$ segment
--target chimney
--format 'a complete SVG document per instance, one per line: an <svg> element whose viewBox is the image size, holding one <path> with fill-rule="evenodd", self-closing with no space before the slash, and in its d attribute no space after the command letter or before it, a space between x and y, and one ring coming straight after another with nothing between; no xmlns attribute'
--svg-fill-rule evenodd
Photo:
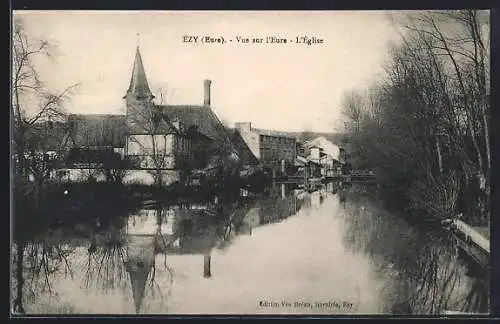
<svg viewBox="0 0 500 324"><path fill-rule="evenodd" d="M251 132L251 122L236 122L235 124L235 128L241 131Z"/></svg>
<svg viewBox="0 0 500 324"><path fill-rule="evenodd" d="M204 105L206 106L210 106L210 94L211 80L207 80L209 79L205 80L204 81Z"/></svg>

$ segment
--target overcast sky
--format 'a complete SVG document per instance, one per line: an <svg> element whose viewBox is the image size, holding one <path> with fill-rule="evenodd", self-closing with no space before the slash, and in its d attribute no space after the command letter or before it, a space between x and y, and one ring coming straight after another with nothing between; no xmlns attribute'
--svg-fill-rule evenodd
<svg viewBox="0 0 500 324"><path fill-rule="evenodd" d="M343 91L368 84L381 70L382 61L387 57L388 41L397 39L398 35L385 12L351 12L347 11L329 12L226 12L97 12L60 11L22 12L26 30L33 36L48 38L58 46L60 54L55 62L39 62L40 76L53 88L60 89L78 82L82 84L67 109L73 113L124 113L123 96L128 87L136 47L138 42L150 86L156 95L160 88L167 88L169 104L201 104L203 100L203 78L212 79L212 107L219 117L231 124L238 121L251 121L256 127L285 130L300 130L306 128L317 131L332 131L339 122L340 99ZM237 44L235 36L254 37L276 36L289 39L301 36L321 38L325 43L308 46L301 44ZM211 36L235 40L226 44L191 44L182 42L184 35Z"/></svg>

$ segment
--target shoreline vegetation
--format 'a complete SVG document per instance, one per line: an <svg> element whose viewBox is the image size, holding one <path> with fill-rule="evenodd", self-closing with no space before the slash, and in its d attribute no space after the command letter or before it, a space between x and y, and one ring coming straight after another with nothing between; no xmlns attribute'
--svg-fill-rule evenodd
<svg viewBox="0 0 500 324"><path fill-rule="evenodd" d="M256 186L251 180L233 179L225 183L219 182L206 183L202 185L192 186L177 182L167 186L162 186L135 184L125 184L117 182L88 182L62 183L49 183L44 185L42 198L35 207L32 200L20 190L26 186L14 187L13 215L14 227L14 240L17 241L21 235L25 238L34 234L50 228L75 226L79 223L92 222L100 222L103 226L121 214L125 215L131 211L146 207L175 205L204 204L214 205L214 199L221 201L228 201L238 199L240 192L240 188L249 188L253 191L261 191L268 181L261 182L261 186Z"/></svg>
<svg viewBox="0 0 500 324"><path fill-rule="evenodd" d="M406 14L393 21L402 38L401 42L392 44L388 57L383 65L384 71L378 79L364 88L353 89L344 93L342 107L347 129L344 146L351 155L351 162L354 169L372 169L376 171L383 199L387 207L407 215L417 224L459 218L473 226L490 226L490 176L491 160L489 130L490 124L489 29L488 12L473 10L457 10L453 11L423 11Z"/></svg>

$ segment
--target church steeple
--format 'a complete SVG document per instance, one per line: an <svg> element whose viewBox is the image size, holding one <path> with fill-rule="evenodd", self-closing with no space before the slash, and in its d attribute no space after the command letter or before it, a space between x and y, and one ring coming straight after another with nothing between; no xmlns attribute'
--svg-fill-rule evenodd
<svg viewBox="0 0 500 324"><path fill-rule="evenodd" d="M129 95L133 95L139 99L153 99L154 97L149 87L146 76L139 48L139 45L137 45L134 63L129 87L126 94L125 99Z"/></svg>
<svg viewBox="0 0 500 324"><path fill-rule="evenodd" d="M126 255L125 268L129 275L129 278L131 282L132 294L136 313L139 313L145 294L145 290L147 285L148 277L154 265L155 256L154 247L154 236L130 235L127 240L127 251Z"/></svg>
<svg viewBox="0 0 500 324"><path fill-rule="evenodd" d="M145 261L140 261L133 267L129 267L128 272L130 277L132 289L132 294L136 313L139 314L142 303L144 298L146 285L147 285L147 280L152 267L151 262Z"/></svg>

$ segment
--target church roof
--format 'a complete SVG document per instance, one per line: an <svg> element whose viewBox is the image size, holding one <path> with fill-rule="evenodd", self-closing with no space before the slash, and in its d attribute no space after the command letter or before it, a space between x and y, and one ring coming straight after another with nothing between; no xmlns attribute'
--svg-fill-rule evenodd
<svg viewBox="0 0 500 324"><path fill-rule="evenodd" d="M126 94L134 94L138 97L143 98L154 98L154 97L149 87L147 80L145 71L140 52L139 47L137 47L135 57L132 73L130 84Z"/></svg>
<svg viewBox="0 0 500 324"><path fill-rule="evenodd" d="M47 151L56 151L63 150L68 142L69 139L68 134L68 128L66 122L43 122L41 123L36 123L27 129L25 135L28 149L34 148L38 150Z"/></svg>
<svg viewBox="0 0 500 324"><path fill-rule="evenodd" d="M198 131L212 140L216 141L229 142L229 135L226 129L210 107L206 106L192 105L162 105L161 108L164 115L170 120L178 120L184 124L188 128L191 126L196 126Z"/></svg>
<svg viewBox="0 0 500 324"><path fill-rule="evenodd" d="M96 114L72 114L68 117L70 137L76 147L125 147L126 134L165 134L178 133L178 131L166 117L159 118L157 126L152 131L145 127L141 127L134 123L127 126L126 115Z"/></svg>
<svg viewBox="0 0 500 324"><path fill-rule="evenodd" d="M179 132L172 123L168 117L162 114L155 116L152 114L145 114L145 116L136 116L134 122L128 125L128 133L137 135L142 134L178 134ZM157 117L153 122L151 125L151 119L155 119L153 118Z"/></svg>
<svg viewBox="0 0 500 324"><path fill-rule="evenodd" d="M101 146L124 147L125 143L125 136L127 131L125 115L83 114L72 114L68 116L70 135L76 147Z"/></svg>

